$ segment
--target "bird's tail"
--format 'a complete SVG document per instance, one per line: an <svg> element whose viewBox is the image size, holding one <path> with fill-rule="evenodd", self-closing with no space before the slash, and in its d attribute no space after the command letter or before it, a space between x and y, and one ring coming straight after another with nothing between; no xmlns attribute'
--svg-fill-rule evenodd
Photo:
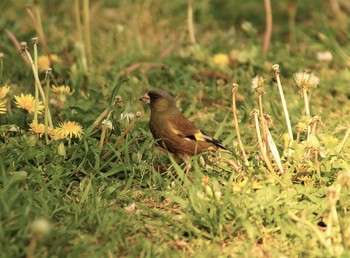
<svg viewBox="0 0 350 258"><path fill-rule="evenodd" d="M224 146L222 144L220 141L209 136L202 132L203 138L206 139L204 140L213 144L217 147L221 149L226 151L231 152L231 151Z"/></svg>

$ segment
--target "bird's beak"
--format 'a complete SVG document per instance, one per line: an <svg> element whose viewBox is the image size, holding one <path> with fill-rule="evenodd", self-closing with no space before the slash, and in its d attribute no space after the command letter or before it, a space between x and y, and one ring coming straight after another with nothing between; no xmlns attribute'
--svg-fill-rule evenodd
<svg viewBox="0 0 350 258"><path fill-rule="evenodd" d="M138 99L140 100L147 104L150 104L150 98L148 94L149 93L147 93L143 95Z"/></svg>

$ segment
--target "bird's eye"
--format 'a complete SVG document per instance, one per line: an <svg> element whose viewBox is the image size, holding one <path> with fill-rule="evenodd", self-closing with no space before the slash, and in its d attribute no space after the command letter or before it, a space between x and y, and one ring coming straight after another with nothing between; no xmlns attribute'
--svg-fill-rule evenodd
<svg viewBox="0 0 350 258"><path fill-rule="evenodd" d="M152 100L156 100L158 97L158 95L153 93L149 93L149 95Z"/></svg>

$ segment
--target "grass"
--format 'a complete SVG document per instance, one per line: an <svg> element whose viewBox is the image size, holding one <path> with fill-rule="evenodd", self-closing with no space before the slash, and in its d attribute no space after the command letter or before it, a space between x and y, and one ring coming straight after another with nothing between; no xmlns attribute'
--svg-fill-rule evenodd
<svg viewBox="0 0 350 258"><path fill-rule="evenodd" d="M223 4L217 0L193 2L193 28L196 44L192 44L187 32L187 1L174 1L165 5L162 1L91 1L90 6L82 5L79 13L69 1L36 4L23 1L1 1L0 36L0 87L7 85L11 88L0 101L0 134L0 257L310 257L348 257L350 252L350 203L349 199L350 141L349 48L348 44L349 10L344 0L341 17L335 19L329 4L316 1L297 1L296 6L278 2L272 7L273 21L272 41L267 55L262 54L265 17L261 1ZM168 154L158 150L148 128L149 109L137 99L151 88L160 88L171 92L185 115L199 127L223 141L234 153L208 153L193 158L190 178L184 177L185 167ZM34 114L17 107L13 99L22 93L35 95L47 108L37 115L38 122L49 125L48 108L50 112L53 125L65 137L56 140L48 129L36 134L31 133ZM34 60L31 66L22 58L9 36L28 43L28 52ZM294 141L289 142L290 133L276 80L281 83ZM39 59L51 52L52 74L45 73ZM69 84L71 91L58 95L48 88L51 84L57 86ZM308 78L301 83L300 76L311 77L311 73L321 80L317 87L310 87ZM38 60L30 40L38 35L39 39ZM252 79L261 76L263 84L252 91ZM328 50L332 55L331 61L316 56ZM238 84L237 91L232 104L233 82ZM279 78L271 67L279 63ZM41 85L45 93L35 94L35 88ZM276 146L273 155L266 146L267 141L271 147ZM76 122L72 128L64 127L68 121ZM90 27L87 23L86 7L90 13ZM103 120L108 118L113 126L113 131ZM260 128L261 142L255 132ZM243 145L236 142L239 133ZM239 169L232 166L232 161L240 165ZM269 114L273 122L261 115ZM247 162L242 154L243 147L247 156ZM91 43L91 49L83 47Z"/></svg>

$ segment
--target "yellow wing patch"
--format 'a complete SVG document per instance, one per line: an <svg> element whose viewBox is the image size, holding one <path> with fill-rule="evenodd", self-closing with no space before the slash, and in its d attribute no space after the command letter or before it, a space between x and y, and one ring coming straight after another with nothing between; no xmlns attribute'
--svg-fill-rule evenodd
<svg viewBox="0 0 350 258"><path fill-rule="evenodd" d="M207 141L209 137L203 134L198 130L195 130L194 134L189 135L185 135L184 133L177 129L171 126L170 125L170 129L172 133L180 136L187 140L205 141Z"/></svg>
<svg viewBox="0 0 350 258"><path fill-rule="evenodd" d="M194 135L195 139L198 141L206 141L206 139L207 137L200 132L199 132L195 134Z"/></svg>
<svg viewBox="0 0 350 258"><path fill-rule="evenodd" d="M182 135L182 133L178 130L171 126L170 127L170 131L174 134L178 135Z"/></svg>

